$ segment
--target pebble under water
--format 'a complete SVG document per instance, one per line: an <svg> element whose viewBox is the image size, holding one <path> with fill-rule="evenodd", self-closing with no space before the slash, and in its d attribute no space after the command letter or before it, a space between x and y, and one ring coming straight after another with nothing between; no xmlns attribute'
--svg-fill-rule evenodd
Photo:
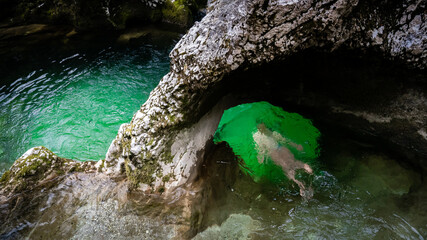
<svg viewBox="0 0 427 240"><path fill-rule="evenodd" d="M169 70L169 61L168 54L172 46L154 46L147 43L134 46L108 46L98 45L90 47L86 46L64 51L47 51L43 48L34 50L29 54L25 54L8 67L8 74L2 74L0 89L0 174L9 168L15 160L31 147L43 145L62 157L80 160L99 160L104 158L110 143L116 135L120 125L130 121L133 115L146 100L150 92Z"/></svg>

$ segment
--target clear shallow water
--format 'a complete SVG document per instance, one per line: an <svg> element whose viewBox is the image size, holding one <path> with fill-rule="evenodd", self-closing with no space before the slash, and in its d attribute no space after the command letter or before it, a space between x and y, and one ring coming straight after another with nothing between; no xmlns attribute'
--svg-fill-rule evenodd
<svg viewBox="0 0 427 240"><path fill-rule="evenodd" d="M210 160L218 167L208 168L213 176L217 176L212 186L215 194L209 195L208 211L202 212L204 228L194 239L370 239L426 239L427 208L425 200L427 196L427 187L420 173L413 169L399 163L400 159L370 145L357 142L340 137L331 137L321 145L323 149L315 175L312 179L302 172L296 177L312 185L314 197L308 201L301 199L297 185L280 186L262 183L255 183L251 177L243 174L238 169L237 163L231 164L228 157L222 158L220 153ZM102 174L92 174L76 173L68 176L52 189L42 189L25 202L21 211L28 212L25 219L21 219L18 211L16 218L0 227L4 231L3 236L19 239L27 237L31 239L169 239L174 236L180 221L185 221L178 209L175 214L172 203L156 203L150 195L129 192L126 182L117 182ZM323 128L323 139L328 137Z"/></svg>
<svg viewBox="0 0 427 240"><path fill-rule="evenodd" d="M327 140L322 143L323 152L319 159L315 177L310 177L301 170L296 177L312 186L315 195L309 200L302 200L297 187L294 183L287 186L275 186L271 184L255 183L250 177L240 173L234 183L223 183L225 192L218 194L205 215L204 225L208 229L198 234L197 239L239 238L244 239L245 235L253 239L425 239L427 232L427 205L425 200L427 196L427 190L426 185L421 174L415 170L398 162L399 157L385 153L376 147L339 137L331 137L326 133ZM225 161L218 161L224 168L228 166Z"/></svg>
<svg viewBox="0 0 427 240"><path fill-rule="evenodd" d="M69 49L57 52L43 48L33 51L30 55L25 55L9 66L8 71L1 80L0 93L0 173L4 172L21 155L31 147L42 145L63 157L81 160L98 160L103 158L120 125L131 120L132 116L140 106L147 98L150 92L158 83L162 76L169 72L169 60L168 55L171 45L161 47L145 44L134 46L113 46L103 46L81 47L77 50Z"/></svg>

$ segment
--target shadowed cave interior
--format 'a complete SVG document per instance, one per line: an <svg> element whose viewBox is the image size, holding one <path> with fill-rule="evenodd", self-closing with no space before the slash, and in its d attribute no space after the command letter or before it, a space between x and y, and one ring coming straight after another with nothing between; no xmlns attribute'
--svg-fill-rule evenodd
<svg viewBox="0 0 427 240"><path fill-rule="evenodd" d="M405 199L409 199L412 194L422 188L422 177L426 167L422 161L427 155L427 149L422 140L421 136L417 133L419 125L406 119L394 119L389 122L370 121L349 112L367 112L379 116L388 116L396 99L408 92L415 90L425 95L426 83L422 77L425 73L406 68L399 63L385 60L376 52L360 52L353 50L340 50L332 53L310 50L288 58L284 61L278 61L250 69L240 68L227 76L209 92L201 102L199 113L204 114L223 98L228 108L244 103L259 101L267 101L276 106L282 107L285 111L298 113L312 120L314 125L323 134L319 140L322 147L318 170L334 171L336 162L327 160L337 157L333 151L373 153L381 155L385 161L397 161L400 167L416 171L418 176ZM250 209L253 201L263 194L275 197L276 188L263 184L256 186L249 177L244 175L238 168L239 157L234 155L227 143L215 145L211 139L206 147L203 163L199 167L196 182L204 182L205 186L200 203L195 205L194 214L192 220L193 234L205 229L213 224L219 225L227 219L229 213L237 209L235 205L241 205L239 210ZM291 184L288 190L281 189L280 196L298 196L297 188ZM334 109L346 109L345 114ZM361 159L370 157L360 154ZM308 177L300 173L299 178ZM233 193L237 195L233 197L226 197ZM239 188L246 190L235 191Z"/></svg>

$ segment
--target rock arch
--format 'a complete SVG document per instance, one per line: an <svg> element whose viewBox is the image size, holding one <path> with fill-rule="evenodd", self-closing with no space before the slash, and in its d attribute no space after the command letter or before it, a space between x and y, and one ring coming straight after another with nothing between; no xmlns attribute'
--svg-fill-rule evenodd
<svg viewBox="0 0 427 240"><path fill-rule="evenodd" d="M171 70L151 93L149 99L134 116L130 124L122 125L116 138L112 143L106 156L107 172L119 173L125 171L130 180L138 185L142 183L145 189L173 189L191 181L194 177L194 169L201 160L207 142L212 136L223 110L230 104L230 100L214 104L218 99L218 89L224 89L233 74L279 62L283 62L306 51L319 50L324 53L335 53L343 49L361 52L372 51L382 59L396 62L407 68L423 72L427 62L426 39L427 34L425 7L424 1L401 1L397 2L383 1L370 2L353 0L349 1L334 0L316 1L269 0L245 1L212 1L212 2L205 17L194 25L171 52ZM361 112L353 112L340 109L346 113L367 117ZM421 126L419 136L426 132ZM420 101L426 100L421 92ZM425 111L421 120L425 122Z"/></svg>

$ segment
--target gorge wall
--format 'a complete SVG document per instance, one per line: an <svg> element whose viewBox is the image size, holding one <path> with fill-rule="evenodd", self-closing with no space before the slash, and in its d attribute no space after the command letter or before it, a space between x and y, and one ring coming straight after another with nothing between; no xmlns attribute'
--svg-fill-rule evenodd
<svg viewBox="0 0 427 240"><path fill-rule="evenodd" d="M59 158L46 149L34 148L22 156L1 179L0 202L16 201L16 206L22 206L16 193L33 189L46 183L59 184L50 180L62 174L77 172L86 172L85 178L96 176L104 181L106 176L120 182L120 194L109 192L105 195L119 195L122 202L128 201L124 188L171 199L184 214L183 232L192 236L200 219L201 209L192 209L191 201L206 201L198 197L203 193L203 184L199 181L203 176L201 166L211 158L207 154L213 147L212 138L224 109L246 102L262 100L267 100L275 104L304 109L314 117L361 134L381 138L397 151L412 159L411 163L426 169L427 145L427 112L426 87L427 45L426 8L424 1L406 0L399 1L331 0L316 1L278 0L238 0L232 1L216 0L209 3L207 15L187 32L170 53L171 65L170 71L150 94L149 98L134 115L132 121L121 126L117 136L111 144L104 160L78 165L72 160ZM9 211L19 211L11 203ZM22 170L22 166L30 167Z"/></svg>
<svg viewBox="0 0 427 240"><path fill-rule="evenodd" d="M389 59L415 71L423 72L427 62L425 12L425 3L421 1L392 2L378 1L374 4L365 1L241 1L213 1L209 7L207 15L193 26L171 52L171 70L151 93L149 99L134 116L130 124L122 125L116 138L111 145L105 159L108 172L125 172L131 181L145 189L170 189L190 182L203 155L206 144L212 136L224 108L235 105L237 101L223 98L227 92L227 83L233 81L230 76L235 76L248 70L282 62L309 49L329 53L339 52L343 49L356 50L362 55L367 51L373 51L381 59ZM329 110L354 116L369 122L381 122L386 125L403 113L407 128L416 129L413 137L425 147L426 100L421 89L410 113L404 113L403 105L394 104L392 110L381 113L350 109L343 109L336 106ZM395 97L394 101L407 97L411 93L405 93ZM303 66L301 70L309 70L311 66ZM421 154L426 154L425 149L420 149ZM282 81L293 81L286 78Z"/></svg>

